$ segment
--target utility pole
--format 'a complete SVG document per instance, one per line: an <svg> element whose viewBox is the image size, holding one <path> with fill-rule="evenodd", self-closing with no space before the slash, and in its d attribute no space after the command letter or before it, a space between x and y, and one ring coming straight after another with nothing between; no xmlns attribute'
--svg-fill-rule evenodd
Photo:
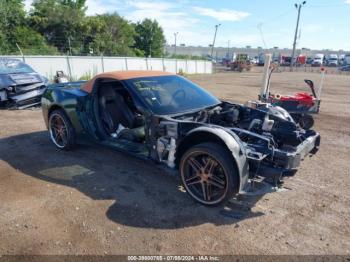
<svg viewBox="0 0 350 262"><path fill-rule="evenodd" d="M174 54L174 55L176 59L177 51L177 38L178 32L175 32L174 35L175 39Z"/></svg>
<svg viewBox="0 0 350 262"><path fill-rule="evenodd" d="M152 56L152 52L151 54L152 51L152 47L153 35L153 28L151 25L150 31L150 35L149 50L149 58L153 57Z"/></svg>
<svg viewBox="0 0 350 262"><path fill-rule="evenodd" d="M69 51L70 56L72 56L72 51L71 44L70 37L68 37Z"/></svg>
<svg viewBox="0 0 350 262"><path fill-rule="evenodd" d="M151 42L150 40L149 53L149 58L153 57L151 55L152 50L151 47Z"/></svg>
<svg viewBox="0 0 350 262"><path fill-rule="evenodd" d="M292 71L294 63L294 59L296 47L296 43L298 31L300 17L301 9L306 3L306 1L303 1L302 4L295 4L295 7L298 11L297 23L296 26L294 39L293 46L291 61L290 67L290 71Z"/></svg>
<svg viewBox="0 0 350 262"><path fill-rule="evenodd" d="M230 55L229 51L230 47L230 40L228 40L227 54L227 59L230 59Z"/></svg>
<svg viewBox="0 0 350 262"><path fill-rule="evenodd" d="M25 58L23 53L20 47L17 42L15 44L18 49L19 50L22 57L23 62L25 62Z"/></svg>
<svg viewBox="0 0 350 262"><path fill-rule="evenodd" d="M257 26L258 29L260 33L263 44L265 49L268 49L267 46L264 36L262 28L263 24L264 23L259 23Z"/></svg>
<svg viewBox="0 0 350 262"><path fill-rule="evenodd" d="M213 59L213 54L215 42L218 28L221 24L217 24L216 26L215 24L215 30L213 42L211 50L211 59Z"/></svg>

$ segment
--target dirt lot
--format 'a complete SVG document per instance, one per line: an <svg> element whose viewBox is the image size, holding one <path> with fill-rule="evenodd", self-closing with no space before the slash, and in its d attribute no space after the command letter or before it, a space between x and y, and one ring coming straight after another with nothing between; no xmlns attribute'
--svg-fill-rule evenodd
<svg viewBox="0 0 350 262"><path fill-rule="evenodd" d="M42 118L40 110L0 111L0 254L222 254L350 254L350 191L350 76L328 75L325 82L321 112L316 121L316 128L322 135L321 149L316 156L304 160L298 173L285 181L285 190L256 197L245 197L240 205L231 203L226 207L206 208L195 203L184 193L180 191L178 179L149 163L97 146L81 146L74 151L66 152L58 151L49 140ZM257 97L262 74L255 72L245 73L223 73L205 76L194 76L190 78L222 98L242 102ZM284 73L275 73L271 88L278 93L303 89L303 78L309 78L319 82L319 75L310 73Z"/></svg>

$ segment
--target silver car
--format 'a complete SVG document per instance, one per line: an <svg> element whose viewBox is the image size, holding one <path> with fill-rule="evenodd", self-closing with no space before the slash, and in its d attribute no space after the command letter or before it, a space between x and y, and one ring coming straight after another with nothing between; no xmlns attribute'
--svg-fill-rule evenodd
<svg viewBox="0 0 350 262"><path fill-rule="evenodd" d="M0 58L0 107L13 108L25 108L37 105L40 105L41 97L45 90L48 83L48 79L46 77L42 76L36 72L27 64L18 59L10 58Z"/></svg>

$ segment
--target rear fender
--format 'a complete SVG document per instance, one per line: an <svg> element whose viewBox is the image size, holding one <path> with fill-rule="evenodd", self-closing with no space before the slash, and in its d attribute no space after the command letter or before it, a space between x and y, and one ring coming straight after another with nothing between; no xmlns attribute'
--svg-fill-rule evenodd
<svg viewBox="0 0 350 262"><path fill-rule="evenodd" d="M41 102L42 106L42 110L46 125L48 124L48 120L50 112L57 109L63 109L69 118L73 125L77 133L79 133L83 130L79 120L78 111L80 111L78 101L85 100L83 99L87 97L87 93L81 91L81 90L74 88L66 88L66 86L62 84L61 85L55 84L57 85L51 85L45 92L42 97Z"/></svg>

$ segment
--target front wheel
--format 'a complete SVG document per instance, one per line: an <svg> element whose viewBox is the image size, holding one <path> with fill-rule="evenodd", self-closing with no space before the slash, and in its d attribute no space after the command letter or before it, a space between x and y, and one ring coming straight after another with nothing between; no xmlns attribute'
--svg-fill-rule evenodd
<svg viewBox="0 0 350 262"><path fill-rule="evenodd" d="M180 174L183 185L190 196L199 203L206 205L211 206L220 204L233 197L238 191L238 174L232 159L227 151L223 146L213 143L202 143L191 148L185 153L180 162Z"/></svg>
<svg viewBox="0 0 350 262"><path fill-rule="evenodd" d="M75 146L75 134L74 129L69 119L63 110L59 109L52 112L49 117L49 127L50 137L53 143L60 149L64 150L68 150Z"/></svg>
<svg viewBox="0 0 350 262"><path fill-rule="evenodd" d="M314 120L312 116L313 115L305 114L291 114L292 118L294 119L296 123L298 123L300 127L306 130L308 130L312 128L314 124Z"/></svg>

